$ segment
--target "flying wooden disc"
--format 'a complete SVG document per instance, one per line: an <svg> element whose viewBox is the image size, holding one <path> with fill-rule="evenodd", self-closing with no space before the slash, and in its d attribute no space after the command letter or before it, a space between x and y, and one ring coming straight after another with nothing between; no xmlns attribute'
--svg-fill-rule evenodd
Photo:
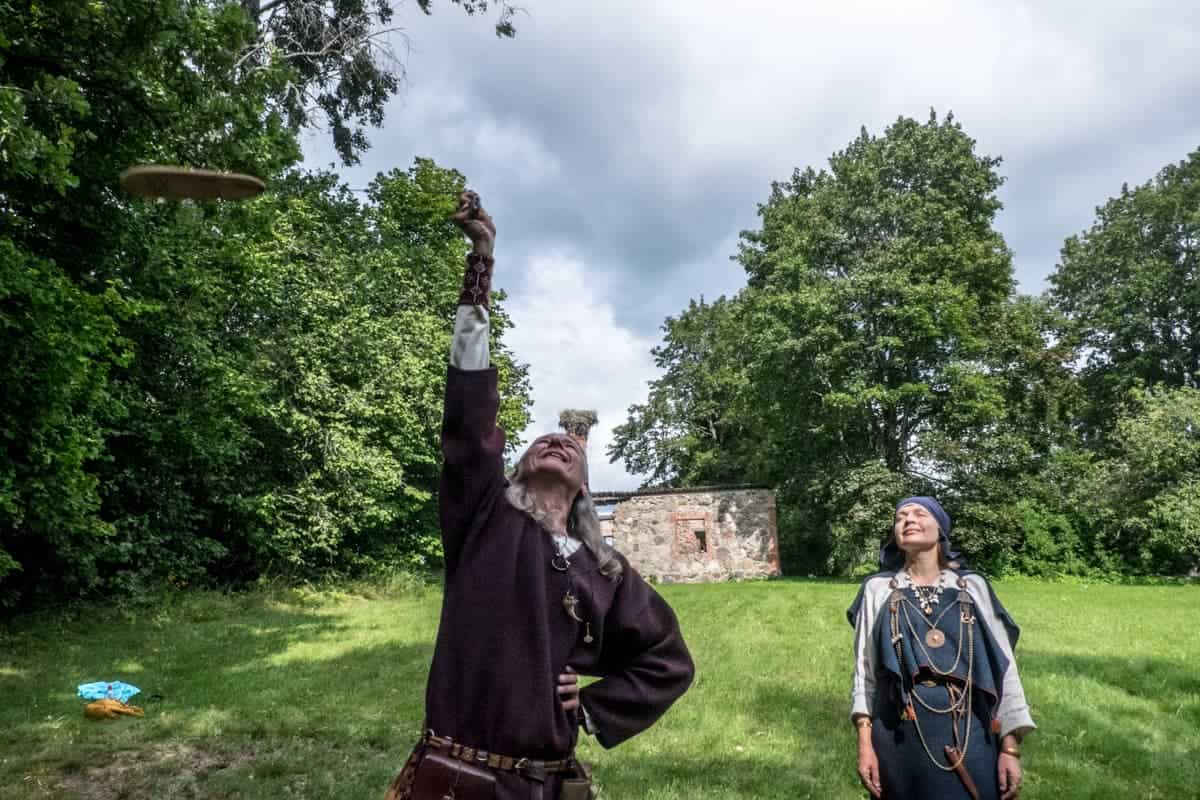
<svg viewBox="0 0 1200 800"><path fill-rule="evenodd" d="M125 170L120 176L120 183L128 191L137 195L154 198L207 200L212 199L241 200L257 196L265 190L265 183L260 179L249 175L183 167L158 165L138 165Z"/></svg>

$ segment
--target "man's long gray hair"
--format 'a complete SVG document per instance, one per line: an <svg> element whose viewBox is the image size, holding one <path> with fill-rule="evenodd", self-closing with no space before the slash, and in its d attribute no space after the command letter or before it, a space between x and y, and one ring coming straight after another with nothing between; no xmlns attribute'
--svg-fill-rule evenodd
<svg viewBox="0 0 1200 800"><path fill-rule="evenodd" d="M567 533L578 540L596 557L600 572L614 582L621 581L623 568L613 547L604 540L600 520L594 504L585 488L578 493L568 514ZM526 482L523 467L527 450L509 477L509 485L505 492L506 498L511 505L529 515L540 524L544 523L545 513L538 505ZM584 481L586 486L587 476L587 465L584 461Z"/></svg>

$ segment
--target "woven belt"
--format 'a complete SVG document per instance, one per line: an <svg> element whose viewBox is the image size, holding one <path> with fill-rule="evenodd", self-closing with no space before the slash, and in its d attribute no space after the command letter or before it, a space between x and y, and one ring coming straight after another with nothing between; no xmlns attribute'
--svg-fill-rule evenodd
<svg viewBox="0 0 1200 800"><path fill-rule="evenodd" d="M449 738L437 736L432 730L427 730L423 735L423 741L428 745L453 758L478 766L485 766L492 769L519 774L526 778L542 783L547 775L561 773L573 772L576 763L573 757L550 761L506 756L466 746Z"/></svg>

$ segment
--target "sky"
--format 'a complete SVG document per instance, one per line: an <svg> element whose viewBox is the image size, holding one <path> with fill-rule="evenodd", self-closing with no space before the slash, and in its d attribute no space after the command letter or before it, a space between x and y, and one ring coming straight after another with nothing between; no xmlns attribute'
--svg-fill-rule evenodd
<svg viewBox="0 0 1200 800"><path fill-rule="evenodd" d="M407 79L359 167L336 167L351 187L364 188L378 172L408 167L419 156L463 172L498 224L495 284L508 292L507 306L516 326L506 339L531 370L535 418L523 439L554 429L560 409L595 408L600 420L588 447L593 490L632 489L642 480L604 455L613 430L658 374L651 356L665 318L680 313L692 298L732 295L745 283L735 255L740 231L757 227L757 205L796 168L822 167L864 128L876 135L902 115L925 121L930 111L953 112L982 154L1003 157L998 227L1012 250L1020 292L1043 292L1065 238L1091 226L1097 205L1200 147L1200 8L1194 0L1146 0L1135 5L1081 0L803 3L778 0L605 0L522 0L515 40L494 37L495 16L471 17L445 0L437 0L431 17L404 3L393 20L405 30L392 36ZM336 161L328 136L311 132L304 141L307 166L328 167Z"/></svg>

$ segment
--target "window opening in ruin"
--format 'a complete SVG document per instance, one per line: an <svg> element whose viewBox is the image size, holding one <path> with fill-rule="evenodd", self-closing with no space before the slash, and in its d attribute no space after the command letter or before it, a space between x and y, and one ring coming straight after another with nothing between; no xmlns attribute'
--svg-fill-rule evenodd
<svg viewBox="0 0 1200 800"><path fill-rule="evenodd" d="M614 519L616 503L601 503L596 505L596 511L601 521Z"/></svg>
<svg viewBox="0 0 1200 800"><path fill-rule="evenodd" d="M708 514L686 513L677 513L672 515L675 527L673 547L673 554L677 557L698 557L707 558L709 551L708 533L711 522Z"/></svg>
<svg viewBox="0 0 1200 800"><path fill-rule="evenodd" d="M613 547L614 541L614 537L611 535L605 535L603 538L606 544Z"/></svg>

